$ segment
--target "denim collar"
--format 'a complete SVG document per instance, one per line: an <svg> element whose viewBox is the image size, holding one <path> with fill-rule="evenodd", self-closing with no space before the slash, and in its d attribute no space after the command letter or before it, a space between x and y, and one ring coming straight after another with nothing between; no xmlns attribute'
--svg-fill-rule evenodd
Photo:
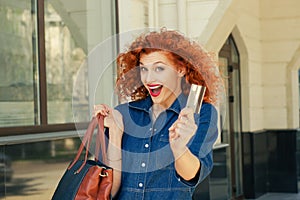
<svg viewBox="0 0 300 200"><path fill-rule="evenodd" d="M129 103L129 107L136 109L142 110L149 113L151 108L153 104L153 102L150 95L148 95L145 99L131 102ZM182 108L183 109L185 107L187 100L187 96L182 93L181 93L167 110L171 110L179 114Z"/></svg>

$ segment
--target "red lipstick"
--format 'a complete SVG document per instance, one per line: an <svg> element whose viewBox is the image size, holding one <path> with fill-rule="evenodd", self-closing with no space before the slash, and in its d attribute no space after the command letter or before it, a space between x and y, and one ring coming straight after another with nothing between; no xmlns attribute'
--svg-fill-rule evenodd
<svg viewBox="0 0 300 200"><path fill-rule="evenodd" d="M156 97L160 95L161 91L163 86L160 84L147 84L149 91L149 92L152 97Z"/></svg>

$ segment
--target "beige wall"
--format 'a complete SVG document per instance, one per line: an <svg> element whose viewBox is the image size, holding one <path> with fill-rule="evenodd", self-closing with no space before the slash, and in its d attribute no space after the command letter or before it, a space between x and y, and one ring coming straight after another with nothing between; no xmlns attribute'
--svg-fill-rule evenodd
<svg viewBox="0 0 300 200"><path fill-rule="evenodd" d="M296 119L295 112L293 115L293 110L298 112L296 99L290 100L292 94L297 88L291 87L299 82L291 75L292 70L295 75L299 67L299 63L294 63L294 66L288 66L293 59L298 59L293 57L300 46L300 21L299 12L300 4L299 0L291 0L287 1L281 0L261 0L261 20L263 60L263 68L262 68L264 76L263 82L264 100L264 110L265 128L294 128L299 126L299 120Z"/></svg>
<svg viewBox="0 0 300 200"><path fill-rule="evenodd" d="M120 32L130 31L131 30L136 29L140 29L148 26L149 22L148 21L148 6L146 1L144 0L129 0L131 1L125 0L119 0L119 22L120 20L119 26Z"/></svg>
<svg viewBox="0 0 300 200"><path fill-rule="evenodd" d="M261 70L262 68L261 61L262 63L262 49L260 41L261 30L260 27L260 8L259 1L244 1L244 3L235 8L238 10L240 15L236 16L238 20L236 26L239 30L241 32L241 36L245 46L246 50L245 49L246 54L241 62L242 100L243 124L243 131L252 131L264 129L263 95L262 84L263 75ZM240 44L241 42L238 43L238 48L240 48ZM248 102L245 105L244 102Z"/></svg>

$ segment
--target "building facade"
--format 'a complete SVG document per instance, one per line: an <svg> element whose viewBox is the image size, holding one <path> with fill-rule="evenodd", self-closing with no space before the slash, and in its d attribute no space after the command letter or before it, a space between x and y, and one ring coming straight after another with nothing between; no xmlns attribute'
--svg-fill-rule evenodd
<svg viewBox="0 0 300 200"><path fill-rule="evenodd" d="M69 160L80 143L79 135L85 130L80 126L89 120L92 106L98 102L104 102L114 106L117 101L113 92L116 73L114 62L116 55L133 36L147 28L159 28L164 27L177 30L198 41L210 52L214 52L220 63L220 70L223 74L227 92L227 98L224 102L225 116L221 121L222 130L214 151L215 167L211 175L198 189L195 198L222 199L256 198L267 192L298 192L298 163L297 135L299 128L299 101L300 31L299 0L122 0L111 1L33 0L20 2L12 0L0 1L1 30L0 35L0 145L0 152L7 166L0 177L0 198L13 199L24 199L24 195L45 199L49 199ZM50 172L32 170L32 166L38 166ZM51 179L51 184L43 184L43 179ZM15 192L16 185L22 188L19 193Z"/></svg>

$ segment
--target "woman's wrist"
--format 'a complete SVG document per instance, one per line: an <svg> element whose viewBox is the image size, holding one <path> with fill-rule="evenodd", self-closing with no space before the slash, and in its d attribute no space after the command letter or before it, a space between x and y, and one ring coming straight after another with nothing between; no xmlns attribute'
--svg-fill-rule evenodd
<svg viewBox="0 0 300 200"><path fill-rule="evenodd" d="M123 133L123 131L116 127L112 127L114 128L109 128L109 133L110 131L109 138L111 139L109 139L111 143L112 143L116 146L121 146L122 137Z"/></svg>
<svg viewBox="0 0 300 200"><path fill-rule="evenodd" d="M175 146L175 148L172 148L172 151L175 159L176 159L180 157L189 150L187 146L185 145L181 147L179 146Z"/></svg>
<svg viewBox="0 0 300 200"><path fill-rule="evenodd" d="M111 166L113 168L120 169L121 167L122 156L121 143L121 139L117 137L114 137L109 139L109 143L108 147L106 160L109 166Z"/></svg>
<svg viewBox="0 0 300 200"><path fill-rule="evenodd" d="M122 159L121 155L119 158L108 158L106 159L110 162L117 162L122 160Z"/></svg>

